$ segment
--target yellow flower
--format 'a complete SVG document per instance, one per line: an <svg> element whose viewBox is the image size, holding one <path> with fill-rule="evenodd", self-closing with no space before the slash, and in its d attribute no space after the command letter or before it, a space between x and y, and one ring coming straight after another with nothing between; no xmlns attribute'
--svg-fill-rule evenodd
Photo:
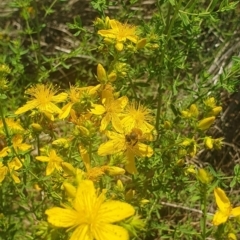
<svg viewBox="0 0 240 240"><path fill-rule="evenodd" d="M10 148L7 146L5 147L3 147L0 152L0 157L2 158L8 155L9 152L11 152Z"/></svg>
<svg viewBox="0 0 240 240"><path fill-rule="evenodd" d="M18 135L15 135L12 139L13 146L15 150L15 151L19 152L17 151L26 151L30 149L31 147L31 145L24 143L23 144L23 139L22 135L16 134Z"/></svg>
<svg viewBox="0 0 240 240"><path fill-rule="evenodd" d="M27 102L24 106L19 108L15 113L16 114L21 114L30 110L37 109L41 112L43 113L52 114L57 113L61 113L61 109L54 104L56 103L63 102L67 97L67 93L61 93L57 95L55 95L57 91L58 90L53 90L53 86L52 85L46 86L48 85L39 84L33 87L32 87L25 92L29 95L34 99Z"/></svg>
<svg viewBox="0 0 240 240"><path fill-rule="evenodd" d="M127 162L125 166L127 171L130 173L136 173L137 171L135 164L135 156L146 157L151 157L153 153L153 149L149 146L140 142L141 134L141 132L137 129L132 129L132 130L129 134L112 132L113 131L108 131L107 130L106 135L111 139L105 143L101 144L98 150L98 154L101 156L104 156L121 152L126 156L127 160Z"/></svg>
<svg viewBox="0 0 240 240"><path fill-rule="evenodd" d="M55 169L59 171L63 170L62 169L62 165L61 165L63 161L61 157L57 156L56 151L52 149L53 150L50 150L49 156L37 156L36 159L43 162L48 162L48 164L46 170L46 175L50 175Z"/></svg>
<svg viewBox="0 0 240 240"><path fill-rule="evenodd" d="M48 222L56 227L75 228L75 229L71 236L70 240L94 240L92 239L101 240L128 240L129 236L128 231L124 228L113 223L123 220L133 215L135 212L134 208L129 204L123 202L117 201L112 200L106 201L106 191L102 191L102 192L98 197L96 190L92 181L88 180L83 180L79 185L77 189L76 196L73 202L73 208L62 208L56 207L49 209L45 212L48 216Z"/></svg>
<svg viewBox="0 0 240 240"><path fill-rule="evenodd" d="M63 107L61 112L60 113L59 118L62 119L67 118L70 113L70 112L74 105L75 105L78 107L80 107L76 105L80 105L81 106L83 98L86 97L90 97L95 95L100 86L101 85L96 85L98 86L91 86L79 88L74 86L70 86L69 97L70 101Z"/></svg>
<svg viewBox="0 0 240 240"><path fill-rule="evenodd" d="M15 171L19 169L22 167L22 164L20 160L16 157L15 158L11 160L8 164L8 166L4 166L2 162L0 162L0 183L4 180L6 175L7 175L8 172L8 170L15 183L20 183L20 180L18 176L18 172Z"/></svg>
<svg viewBox="0 0 240 240"><path fill-rule="evenodd" d="M104 131L107 127L110 122L112 122L112 124L116 131L121 131L122 129L121 120L120 122L119 113L120 115L123 111L128 102L128 98L125 96L119 98L115 100L110 96L103 99L103 105L96 104L92 104L93 109L91 111L93 114L100 115L104 114L104 116L101 121L100 131Z"/></svg>
<svg viewBox="0 0 240 240"><path fill-rule="evenodd" d="M194 104L192 104L189 109L182 111L181 113L184 118L197 118L199 114L199 112L197 106Z"/></svg>
<svg viewBox="0 0 240 240"><path fill-rule="evenodd" d="M214 97L209 97L211 98L207 98L204 102L205 105L210 108L214 108L216 105L216 101Z"/></svg>
<svg viewBox="0 0 240 240"><path fill-rule="evenodd" d="M123 113L123 118L121 121L123 128L125 132L131 132L131 130L135 128L139 129L144 133L149 133L153 131L154 127L154 126L150 124L153 120L153 116L150 115L151 111L147 108L141 105L142 104L137 104L135 101L127 106L124 115Z"/></svg>
<svg viewBox="0 0 240 240"><path fill-rule="evenodd" d="M91 167L90 157L86 149L83 145L80 145L79 147L79 151L84 164L86 169L86 173L84 174L87 180L88 179L94 181L98 181L100 177L104 175L108 169L108 166L103 166Z"/></svg>
<svg viewBox="0 0 240 240"><path fill-rule="evenodd" d="M138 37L136 34L136 27L128 24L123 24L115 20L109 20L109 21L111 28L112 29L104 30L99 30L98 33L99 34L104 37L107 38L109 38L116 39L116 43L115 47L118 51L122 51L123 49L123 41L124 43L127 39L134 43L137 43L138 39Z"/></svg>
<svg viewBox="0 0 240 240"><path fill-rule="evenodd" d="M10 118L5 118L5 121L8 128L9 131L10 129L10 133L19 133L24 131L24 128L20 125L19 121L15 121L14 119ZM2 120L0 120L0 126L1 130L3 128L4 130L4 126Z"/></svg>
<svg viewBox="0 0 240 240"><path fill-rule="evenodd" d="M218 208L218 209L213 218L213 225L217 226L227 221L229 217L235 217L240 215L240 206L235 208L232 208L230 201L223 190L220 188L215 188L214 191L215 198Z"/></svg>

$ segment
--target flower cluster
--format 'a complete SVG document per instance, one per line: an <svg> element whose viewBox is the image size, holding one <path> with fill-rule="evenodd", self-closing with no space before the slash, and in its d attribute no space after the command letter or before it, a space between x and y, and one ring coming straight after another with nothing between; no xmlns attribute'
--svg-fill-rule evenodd
<svg viewBox="0 0 240 240"><path fill-rule="evenodd" d="M36 146L33 152L35 163L39 169L45 170L45 175L62 190L67 197L67 202L63 208L56 207L46 210L48 217L48 222L57 227L76 228L69 239L95 239L99 240L110 239L129 239L127 227L130 226L131 232L136 235L134 224L139 228L144 225L137 215L120 226L118 222L134 215L135 211L131 205L122 200L107 200L106 190L102 188L102 192L94 187L111 176L113 185L116 180L112 176L137 173L136 159L143 157L151 157L154 149L146 142L151 142L154 138L154 119L150 110L138 102L129 100L128 96L121 96L117 90L117 83L126 77L128 68L126 63L116 59L109 65L109 69L105 69L101 63L97 64L96 75L98 83L94 86L70 86L70 90L62 91L51 84L36 84L27 89L25 93L28 98L27 102L15 111L15 116L28 115L29 130L25 133L29 140L36 139L32 146L24 142L24 135L20 134L12 135L11 146L7 145L3 147L0 153L1 157L5 157L13 152L18 155L10 161L0 163L0 181L3 181L9 171L15 182L21 182L17 172L23 165L24 160L19 159L21 153L29 150ZM135 44L136 50L144 46L143 41L137 34L136 27L113 20L107 19L104 24L105 30L99 30L98 34L114 41L116 53L123 50L129 43ZM10 123L6 119L6 124L9 124L9 129L13 128Z"/></svg>

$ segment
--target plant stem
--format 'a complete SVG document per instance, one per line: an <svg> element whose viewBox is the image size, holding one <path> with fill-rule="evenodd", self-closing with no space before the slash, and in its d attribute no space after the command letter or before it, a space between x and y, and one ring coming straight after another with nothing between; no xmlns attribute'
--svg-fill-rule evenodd
<svg viewBox="0 0 240 240"><path fill-rule="evenodd" d="M179 1L175 9L174 14L172 18L170 18L172 7L172 6L173 5L169 4L167 20L166 27L164 32L166 33L166 39L164 43L164 47L162 49L160 59L160 64L159 62L160 67L163 65L164 61L165 53L167 52L167 48L169 40L171 36L171 32L176 18L180 8L182 1L183 0L179 0ZM157 105L156 124L156 131L159 132L159 126L160 118L162 110L163 91L163 75L161 71L160 73L157 80L159 85L158 90L158 101ZM158 139L160 135L158 133Z"/></svg>

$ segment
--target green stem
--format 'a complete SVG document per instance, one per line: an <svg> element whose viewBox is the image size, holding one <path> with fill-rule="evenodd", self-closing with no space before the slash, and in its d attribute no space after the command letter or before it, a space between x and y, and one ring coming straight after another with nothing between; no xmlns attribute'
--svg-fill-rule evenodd
<svg viewBox="0 0 240 240"><path fill-rule="evenodd" d="M56 3L58 0L54 0L48 9L54 8L53 7ZM46 11L44 16L43 19L45 19L49 13L49 11Z"/></svg>
<svg viewBox="0 0 240 240"><path fill-rule="evenodd" d="M203 206L202 213L203 211L202 220L202 225L201 223L202 231L202 240L205 240L206 238L206 228L207 212L207 189L205 185L202 187L204 188L203 191Z"/></svg>
<svg viewBox="0 0 240 240"><path fill-rule="evenodd" d="M180 8L182 1L183 0L180 0L177 5L175 9L174 14L172 18L170 18L171 14L172 7L171 4L169 4L167 20L166 29L165 27L166 38L163 49L161 53L160 59L159 66L163 66L165 53L167 52L167 48L169 40L171 36L171 32L176 18ZM160 72L157 80L159 85L158 90L158 101L157 105L156 124L156 130L157 132L159 131L159 127L160 117L162 112L163 90L163 76L161 72ZM159 139L159 134L158 137Z"/></svg>
<svg viewBox="0 0 240 240"><path fill-rule="evenodd" d="M6 125L5 117L3 111L3 107L1 103L0 106L0 116L2 120L4 128L5 133L6 133L8 144L9 146L10 144L9 145L10 140L10 136L8 130L7 123Z"/></svg>

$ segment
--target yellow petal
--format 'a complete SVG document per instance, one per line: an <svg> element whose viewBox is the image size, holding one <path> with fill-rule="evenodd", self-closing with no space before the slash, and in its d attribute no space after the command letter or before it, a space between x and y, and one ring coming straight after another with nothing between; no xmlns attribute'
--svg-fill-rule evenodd
<svg viewBox="0 0 240 240"><path fill-rule="evenodd" d="M114 154L125 150L126 148L125 140L118 139L114 139L100 145L98 151L98 155L103 156L109 155L110 154Z"/></svg>
<svg viewBox="0 0 240 240"><path fill-rule="evenodd" d="M67 209L56 207L55 207L45 211L45 214L48 215L48 222L52 224L53 226L58 227L70 227L74 226L78 224L78 218L79 218L78 214L75 210L71 209Z"/></svg>
<svg viewBox="0 0 240 240"><path fill-rule="evenodd" d="M62 109L62 111L59 115L59 119L63 119L67 118L73 105L75 104L73 103L69 103L65 105Z"/></svg>
<svg viewBox="0 0 240 240"><path fill-rule="evenodd" d="M92 113L98 115L103 115L101 114L105 113L106 110L104 106L97 104L92 104L93 109L92 107L91 112Z"/></svg>
<svg viewBox="0 0 240 240"><path fill-rule="evenodd" d="M52 97L52 101L58 103L58 102L62 102L65 101L68 96L68 94L66 93L61 93Z"/></svg>
<svg viewBox="0 0 240 240"><path fill-rule="evenodd" d="M111 30L99 30L98 33L100 35L107 38L116 38L116 34Z"/></svg>
<svg viewBox="0 0 240 240"><path fill-rule="evenodd" d="M42 162L49 162L49 157L45 156L37 156L36 159Z"/></svg>
<svg viewBox="0 0 240 240"><path fill-rule="evenodd" d="M13 171L9 174L11 174L11 176L13 179L15 183L20 183L20 180L18 176L18 173L14 171Z"/></svg>
<svg viewBox="0 0 240 240"><path fill-rule="evenodd" d="M127 171L128 172L132 174L136 174L137 173L137 169L135 163L135 157L133 152L129 150L126 152L127 164L126 162L125 167Z"/></svg>
<svg viewBox="0 0 240 240"><path fill-rule="evenodd" d="M107 201L109 202L104 202L101 206L99 210L98 215L97 217L99 222L112 223L120 221L127 218L131 216L135 213L135 209L129 204L124 202L116 201Z"/></svg>
<svg viewBox="0 0 240 240"><path fill-rule="evenodd" d="M8 168L1 163L0 164L0 183L3 181L8 171Z"/></svg>
<svg viewBox="0 0 240 240"><path fill-rule="evenodd" d="M115 47L119 52L123 50L123 43L121 42L117 42L115 45Z"/></svg>
<svg viewBox="0 0 240 240"><path fill-rule="evenodd" d="M93 228L93 231L94 239L101 240L127 240L129 239L129 235L127 230L122 227L116 225L100 223L96 228Z"/></svg>
<svg viewBox="0 0 240 240"><path fill-rule="evenodd" d="M46 176L50 175L55 169L55 163L51 161L50 161L47 166L46 171Z"/></svg>
<svg viewBox="0 0 240 240"><path fill-rule="evenodd" d="M148 156L146 157L151 157L153 153L153 149L149 146L145 144L141 143L138 142L134 147L134 151L136 155L143 157Z"/></svg>
<svg viewBox="0 0 240 240"><path fill-rule="evenodd" d="M227 215L220 211L217 211L214 216L213 219L213 225L217 226L221 224L226 222L228 218L228 215Z"/></svg>
<svg viewBox="0 0 240 240"><path fill-rule="evenodd" d="M112 124L114 128L117 132L122 132L123 130L121 122L118 116L116 115L118 114L114 114L114 116L112 118Z"/></svg>
<svg viewBox="0 0 240 240"><path fill-rule="evenodd" d="M92 209L97 198L95 188L93 182L89 180L83 180L79 185L77 190L76 197L73 204L75 209L80 212L84 210L87 212L92 212Z"/></svg>
<svg viewBox="0 0 240 240"><path fill-rule="evenodd" d="M83 225L78 226L75 230L71 236L70 240L93 240L92 234L91 233L89 229L89 225L85 224L81 224Z"/></svg>
<svg viewBox="0 0 240 240"><path fill-rule="evenodd" d="M9 147L4 147L0 152L0 156L1 158L6 156L9 154L7 153L11 151Z"/></svg>
<svg viewBox="0 0 240 240"><path fill-rule="evenodd" d="M240 215L240 205L239 207L233 208L230 214L231 216L235 217Z"/></svg>
<svg viewBox="0 0 240 240"><path fill-rule="evenodd" d="M229 209L231 208L231 204L229 200L224 191L220 188L215 188L214 191L214 193L217 205L221 212L226 213L224 214L229 214Z"/></svg>
<svg viewBox="0 0 240 240"><path fill-rule="evenodd" d="M21 114L35 108L39 105L38 101L34 100L30 100L32 101L27 101L27 102L22 108L21 106L18 110L17 108L17 111L14 113L18 115L19 114Z"/></svg>

